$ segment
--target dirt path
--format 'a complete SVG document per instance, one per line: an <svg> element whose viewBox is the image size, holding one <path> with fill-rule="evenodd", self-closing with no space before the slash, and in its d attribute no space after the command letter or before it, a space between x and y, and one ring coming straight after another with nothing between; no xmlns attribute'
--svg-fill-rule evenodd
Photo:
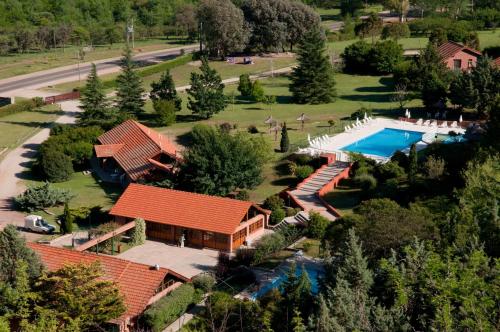
<svg viewBox="0 0 500 332"><path fill-rule="evenodd" d="M12 210L12 198L21 193L26 188L22 181L24 177L22 172L25 172L36 155L39 145L48 138L50 132L50 128L45 128L27 140L19 147L9 152L0 163L0 229L4 227L6 224L11 223L20 226L23 222L24 213L17 212ZM65 113L54 122L59 123L75 123L75 114L81 110L78 107L79 101L67 101L61 103L61 108Z"/></svg>

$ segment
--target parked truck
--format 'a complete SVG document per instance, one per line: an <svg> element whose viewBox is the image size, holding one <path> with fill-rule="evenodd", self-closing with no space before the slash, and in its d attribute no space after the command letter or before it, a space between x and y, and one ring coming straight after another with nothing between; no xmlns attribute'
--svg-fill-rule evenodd
<svg viewBox="0 0 500 332"><path fill-rule="evenodd" d="M41 233L45 233L49 234L54 232L56 228L52 225L46 222L41 216L35 215L29 215L25 217L24 222L25 220L24 228L31 231Z"/></svg>

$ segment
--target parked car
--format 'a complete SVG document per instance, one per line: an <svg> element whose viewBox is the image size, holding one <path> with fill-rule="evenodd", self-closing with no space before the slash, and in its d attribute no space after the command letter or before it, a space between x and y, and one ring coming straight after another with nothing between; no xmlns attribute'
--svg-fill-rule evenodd
<svg viewBox="0 0 500 332"><path fill-rule="evenodd" d="M35 215L29 215L25 217L25 219L24 228L31 231L41 233L45 233L49 234L54 232L56 228L52 225L46 222L41 216Z"/></svg>

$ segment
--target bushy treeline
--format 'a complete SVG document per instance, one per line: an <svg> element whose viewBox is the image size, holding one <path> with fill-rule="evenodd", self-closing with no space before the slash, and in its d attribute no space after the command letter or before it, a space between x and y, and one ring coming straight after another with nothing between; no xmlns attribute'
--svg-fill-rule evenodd
<svg viewBox="0 0 500 332"><path fill-rule="evenodd" d="M14 51L23 52L33 49L47 49L55 47L63 47L68 44L83 45L111 44L124 40L125 28L128 20L134 17L134 25L137 38L155 36L161 36L171 33L188 33L187 28L190 18L189 14L181 16L186 7L190 7L197 1L185 0L149 0L145 1L119 0L102 0L96 1L84 0L50 1L37 0L31 1L21 0L0 1L0 54Z"/></svg>

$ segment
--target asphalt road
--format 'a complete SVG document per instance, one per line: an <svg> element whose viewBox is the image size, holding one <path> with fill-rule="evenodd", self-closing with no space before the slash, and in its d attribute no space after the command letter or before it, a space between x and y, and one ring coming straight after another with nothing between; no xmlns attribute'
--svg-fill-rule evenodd
<svg viewBox="0 0 500 332"><path fill-rule="evenodd" d="M10 91L22 89L30 87L38 87L52 84L50 83L80 76L85 77L90 71L91 67L91 63L80 64L79 69L77 65L64 67L59 70L48 70L20 76L19 79L12 78L0 81L0 94ZM180 49L175 49L139 55L133 57L139 66L146 66L174 58L180 54ZM96 61L97 72L107 70L118 69L120 62L119 57L102 61ZM188 45L182 48L185 52L190 52L198 48L196 46Z"/></svg>

